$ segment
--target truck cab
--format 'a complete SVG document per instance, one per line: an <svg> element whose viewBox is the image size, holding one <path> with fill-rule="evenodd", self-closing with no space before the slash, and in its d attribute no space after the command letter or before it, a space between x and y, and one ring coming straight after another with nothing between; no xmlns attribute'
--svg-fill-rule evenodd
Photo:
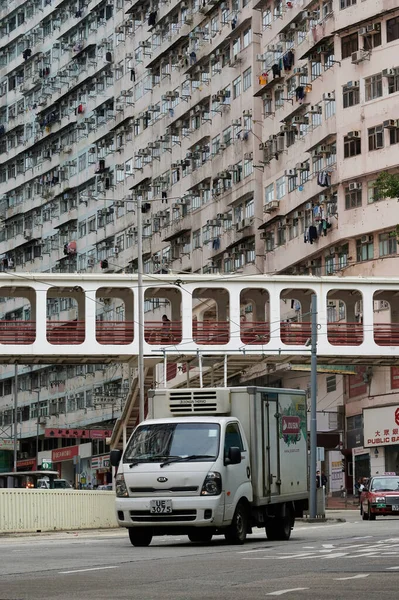
<svg viewBox="0 0 399 600"><path fill-rule="evenodd" d="M306 447L306 426L303 446L295 448L305 469L295 474L296 482L287 483L289 493L285 495L281 479L280 467L289 464L279 459L280 436L283 444L292 433L283 432L283 425L276 416L277 404L271 404L267 394L262 396L255 388L220 388L199 390L156 390L152 393L149 412L152 417L139 424L129 440L123 453L119 450L111 450L111 463L118 468L116 479L116 512L119 525L128 528L130 540L134 546L148 546L154 535L187 535L192 542L209 542L215 534L223 534L229 543L242 544L253 526L267 527L269 537L288 539L297 513L302 510L307 500ZM291 406L301 403L303 398L295 393L290 399ZM291 416L284 423L290 427L297 426L296 416Z"/></svg>

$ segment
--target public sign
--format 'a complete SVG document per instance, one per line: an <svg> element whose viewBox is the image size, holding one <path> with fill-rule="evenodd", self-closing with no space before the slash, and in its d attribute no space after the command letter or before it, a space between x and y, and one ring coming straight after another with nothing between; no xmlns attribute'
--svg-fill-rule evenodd
<svg viewBox="0 0 399 600"><path fill-rule="evenodd" d="M0 438L0 450L8 450L13 451L14 449L14 440L11 438ZM19 440L17 443L17 450L19 450Z"/></svg>
<svg viewBox="0 0 399 600"><path fill-rule="evenodd" d="M112 430L94 429L85 429L49 428L45 428L44 438L62 438L85 439L104 439L108 438L112 436Z"/></svg>
<svg viewBox="0 0 399 600"><path fill-rule="evenodd" d="M399 408L396 404L392 406L388 406L376 408L368 408L363 410L364 430L364 447L372 447L399 444Z"/></svg>
<svg viewBox="0 0 399 600"><path fill-rule="evenodd" d="M44 470L51 470L53 469L53 465L51 461L44 459L42 461L41 469Z"/></svg>

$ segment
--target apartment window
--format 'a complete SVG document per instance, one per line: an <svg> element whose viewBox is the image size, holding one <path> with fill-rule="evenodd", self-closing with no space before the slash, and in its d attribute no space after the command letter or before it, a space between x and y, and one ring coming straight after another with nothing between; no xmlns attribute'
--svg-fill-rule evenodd
<svg viewBox="0 0 399 600"><path fill-rule="evenodd" d="M284 96L284 92L282 91L275 91L275 107L276 109L280 108L284 106L284 99L283 101Z"/></svg>
<svg viewBox="0 0 399 600"><path fill-rule="evenodd" d="M356 246L357 262L361 262L371 260L374 258L374 249L373 236L366 235L361 238L356 240Z"/></svg>
<svg viewBox="0 0 399 600"><path fill-rule="evenodd" d="M285 196L286 192L286 180L285 176L283 176L276 180L276 194L277 200L279 200Z"/></svg>
<svg viewBox="0 0 399 600"><path fill-rule="evenodd" d="M286 230L284 226L282 226L277 228L277 245L280 246L285 244L286 240Z"/></svg>
<svg viewBox="0 0 399 600"><path fill-rule="evenodd" d="M329 256L325 257L325 274L328 275L334 274L335 269L334 266L334 256Z"/></svg>
<svg viewBox="0 0 399 600"><path fill-rule="evenodd" d="M322 66L321 62L317 61L312 61L311 64L311 81L313 81L317 78L322 74Z"/></svg>
<svg viewBox="0 0 399 600"><path fill-rule="evenodd" d="M399 16L394 17L394 18L387 20L387 42L390 42L399 39Z"/></svg>
<svg viewBox="0 0 399 600"><path fill-rule="evenodd" d="M265 204L269 204L268 203L273 201L274 199L274 184L272 183L265 188Z"/></svg>
<svg viewBox="0 0 399 600"><path fill-rule="evenodd" d="M341 39L341 53L342 59L349 58L353 52L356 52L359 48L359 43L358 45L359 37L357 32L346 36Z"/></svg>
<svg viewBox="0 0 399 600"><path fill-rule="evenodd" d="M254 216L254 200L252 199L245 202L245 218L250 218Z"/></svg>
<svg viewBox="0 0 399 600"><path fill-rule="evenodd" d="M370 204L378 201L382 199L382 198L378 189L376 180L372 181L369 181L367 185L367 196L368 204Z"/></svg>
<svg viewBox="0 0 399 600"><path fill-rule="evenodd" d="M396 231L390 231L392 232L383 233L379 235L379 256L397 255L397 244Z"/></svg>
<svg viewBox="0 0 399 600"><path fill-rule="evenodd" d="M342 10L347 8L353 5L356 5L357 1L358 0L340 0L340 9Z"/></svg>
<svg viewBox="0 0 399 600"><path fill-rule="evenodd" d="M231 144L232 138L232 129L230 126L223 131L223 143L227 146L229 146Z"/></svg>
<svg viewBox="0 0 399 600"><path fill-rule="evenodd" d="M80 155L78 159L78 168L79 172L83 171L86 167L86 160L87 156L85 152L84 154Z"/></svg>
<svg viewBox="0 0 399 600"><path fill-rule="evenodd" d="M233 52L233 56L236 56L241 50L241 41L240 37L239 37L234 40L232 48Z"/></svg>
<svg viewBox="0 0 399 600"><path fill-rule="evenodd" d="M374 151L372 150L380 149L384 147L384 129L382 125L380 125L368 129L368 147L369 151Z"/></svg>
<svg viewBox="0 0 399 600"><path fill-rule="evenodd" d="M249 46L251 44L252 40L252 31L250 26L249 28L244 31L243 36L243 48L245 48Z"/></svg>
<svg viewBox="0 0 399 600"><path fill-rule="evenodd" d="M79 238L81 238L85 236L86 234L86 222L83 222L79 224Z"/></svg>
<svg viewBox="0 0 399 600"><path fill-rule="evenodd" d="M359 104L360 101L359 88L357 87L354 88L352 87L349 88L345 86L343 89L343 108L347 108Z"/></svg>
<svg viewBox="0 0 399 600"><path fill-rule="evenodd" d="M262 14L262 30L264 30L269 27L271 26L272 18L271 12L270 8L268 8L264 10Z"/></svg>
<svg viewBox="0 0 399 600"><path fill-rule="evenodd" d="M238 76L233 82L233 99L236 99L241 93L241 76Z"/></svg>
<svg viewBox="0 0 399 600"><path fill-rule="evenodd" d="M294 191L296 189L297 185L297 178L295 177L288 177L288 193L290 193Z"/></svg>
<svg viewBox="0 0 399 600"><path fill-rule="evenodd" d="M391 145L396 144L399 142L399 128L394 128L396 129L390 129L389 133L390 139L390 143Z"/></svg>
<svg viewBox="0 0 399 600"><path fill-rule="evenodd" d="M353 191L349 190L349 187L345 187L345 209L347 210L359 207L362 205L362 190L355 190Z"/></svg>
<svg viewBox="0 0 399 600"><path fill-rule="evenodd" d="M193 236L192 241L193 245L193 249L197 249L201 247L201 230L197 230L193 232Z"/></svg>
<svg viewBox="0 0 399 600"><path fill-rule="evenodd" d="M363 36L363 49L366 51L372 50L372 49L381 45L381 29L380 31L376 31L375 33L365 36ZM375 25L375 27L382 26L380 25L382 24L378 23L373 25Z"/></svg>
<svg viewBox="0 0 399 600"><path fill-rule="evenodd" d="M388 93L391 94L399 91L399 73L398 73L393 76L388 77Z"/></svg>
<svg viewBox="0 0 399 600"><path fill-rule="evenodd" d="M328 119L335 115L336 111L336 107L335 100L329 100L325 102L324 112L325 116L325 119Z"/></svg>
<svg viewBox="0 0 399 600"><path fill-rule="evenodd" d="M354 137L344 136L344 158L354 157L355 156L361 154L361 141L360 137Z"/></svg>
<svg viewBox="0 0 399 600"><path fill-rule="evenodd" d="M251 87L252 79L252 71L251 67L244 71L243 76L243 91L245 91Z"/></svg>
<svg viewBox="0 0 399 600"><path fill-rule="evenodd" d="M329 393L336 391L336 375L330 375L326 376L326 392Z"/></svg>
<svg viewBox="0 0 399 600"><path fill-rule="evenodd" d="M365 79L365 101L367 102L382 96L382 74L380 73Z"/></svg>
<svg viewBox="0 0 399 600"><path fill-rule="evenodd" d="M245 178L253 173L253 160L251 159L246 159L245 158L244 163L243 172Z"/></svg>

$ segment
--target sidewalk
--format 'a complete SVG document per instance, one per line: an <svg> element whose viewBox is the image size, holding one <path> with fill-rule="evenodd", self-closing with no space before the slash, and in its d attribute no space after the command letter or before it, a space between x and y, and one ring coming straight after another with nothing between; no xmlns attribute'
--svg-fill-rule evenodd
<svg viewBox="0 0 399 600"><path fill-rule="evenodd" d="M359 503L357 497L350 495L344 498L342 497L326 497L326 509L341 510L359 510Z"/></svg>

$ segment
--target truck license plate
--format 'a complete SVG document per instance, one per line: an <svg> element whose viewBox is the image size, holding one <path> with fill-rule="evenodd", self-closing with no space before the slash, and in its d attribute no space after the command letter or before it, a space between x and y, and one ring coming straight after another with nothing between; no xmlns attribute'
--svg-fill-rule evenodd
<svg viewBox="0 0 399 600"><path fill-rule="evenodd" d="M392 505L392 510L395 511L399 511L399 505Z"/></svg>
<svg viewBox="0 0 399 600"><path fill-rule="evenodd" d="M167 514L172 513L172 501L170 500L151 500L150 503L150 513L153 514L163 514L163 513Z"/></svg>

